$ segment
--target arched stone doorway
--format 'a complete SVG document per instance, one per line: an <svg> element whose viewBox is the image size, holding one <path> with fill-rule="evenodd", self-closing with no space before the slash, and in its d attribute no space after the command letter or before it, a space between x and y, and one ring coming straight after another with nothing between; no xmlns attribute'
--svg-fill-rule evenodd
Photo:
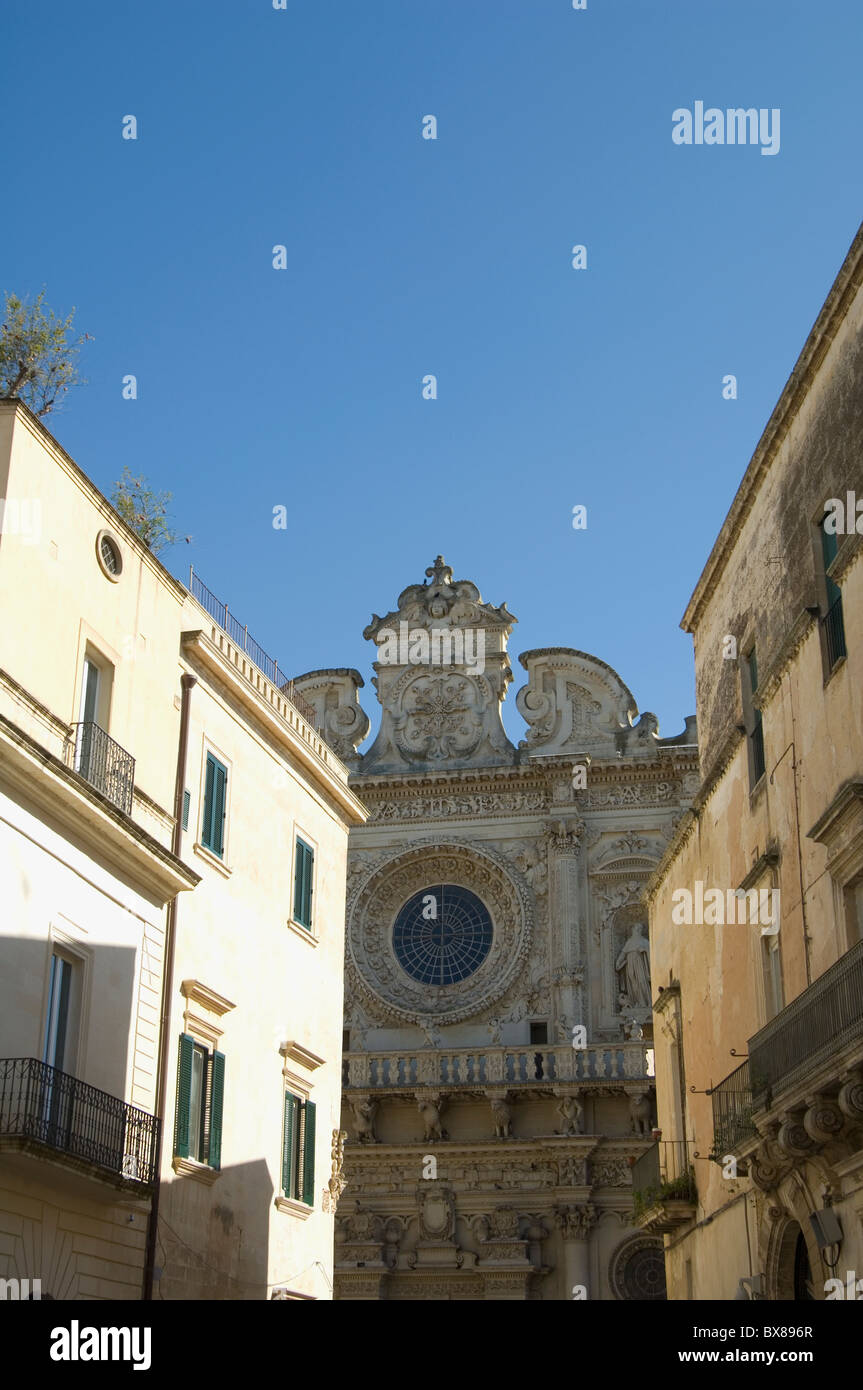
<svg viewBox="0 0 863 1390"><path fill-rule="evenodd" d="M773 1264L774 1298L778 1301L810 1301L816 1298L810 1254L805 1235L798 1221L789 1217L779 1234Z"/></svg>

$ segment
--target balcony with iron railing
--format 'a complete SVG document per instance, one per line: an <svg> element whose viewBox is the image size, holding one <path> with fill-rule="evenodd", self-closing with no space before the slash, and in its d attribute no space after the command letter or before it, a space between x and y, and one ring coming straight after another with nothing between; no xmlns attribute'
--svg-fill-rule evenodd
<svg viewBox="0 0 863 1390"><path fill-rule="evenodd" d="M96 722L86 721L73 724L71 736L66 745L66 762L126 815L131 813L133 799L135 759L117 743Z"/></svg>
<svg viewBox="0 0 863 1390"><path fill-rule="evenodd" d="M755 1104L758 1109L768 1108L775 1096L788 1090L826 1065L837 1071L863 1060L863 944L862 940L848 951L749 1040L748 1050Z"/></svg>
<svg viewBox="0 0 863 1390"><path fill-rule="evenodd" d="M51 1157L61 1156L92 1176L104 1178L121 1187L148 1195L155 1181L159 1120L154 1116L34 1058L0 1059L0 1149L12 1147Z"/></svg>
<svg viewBox="0 0 863 1390"><path fill-rule="evenodd" d="M689 1223L696 1217L698 1200L691 1149L688 1141L665 1141L659 1140L634 1161L632 1172L634 1217L636 1226L653 1234L664 1234Z"/></svg>
<svg viewBox="0 0 863 1390"><path fill-rule="evenodd" d="M729 1154L735 1154L750 1141L758 1138L753 1121L754 1102L749 1059L747 1059L709 1092L712 1098L714 1139L712 1156L718 1160Z"/></svg>
<svg viewBox="0 0 863 1390"><path fill-rule="evenodd" d="M565 1081L608 1083L647 1079L652 1075L648 1068L647 1049L640 1043L602 1046L598 1044L579 1049L566 1045L558 1047L508 1046L431 1050L400 1050L344 1053L343 1078L346 1089L395 1093L419 1086L437 1086L455 1090L491 1086L535 1088Z"/></svg>
<svg viewBox="0 0 863 1390"><path fill-rule="evenodd" d="M280 670L277 660L269 656L248 631L248 626L240 623L228 607L219 600L190 568L189 591L194 598L269 681L280 689L283 694L307 723L314 727L316 718L314 708L294 686L284 670Z"/></svg>

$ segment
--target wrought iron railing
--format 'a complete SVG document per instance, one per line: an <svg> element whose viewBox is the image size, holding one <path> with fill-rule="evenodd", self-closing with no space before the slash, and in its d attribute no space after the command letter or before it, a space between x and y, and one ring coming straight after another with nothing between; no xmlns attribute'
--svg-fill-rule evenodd
<svg viewBox="0 0 863 1390"><path fill-rule="evenodd" d="M633 1196L636 1208L643 1211L655 1203L675 1200L693 1202L698 1200L690 1148L686 1140L674 1141L657 1141L636 1160L632 1169Z"/></svg>
<svg viewBox="0 0 863 1390"><path fill-rule="evenodd" d="M825 615L820 619L824 633L829 668L831 671L838 661L847 655L845 640L845 636L841 594L835 600Z"/></svg>
<svg viewBox="0 0 863 1390"><path fill-rule="evenodd" d="M750 1064L748 1058L712 1090L714 1138L713 1156L720 1157L733 1152L737 1146L756 1136L757 1131L752 1121L753 1106L753 1090L751 1081Z"/></svg>
<svg viewBox="0 0 863 1390"><path fill-rule="evenodd" d="M755 1100L759 1109L770 1102L763 1097L791 1085L801 1073L811 1070L853 1043L863 1042L863 940L854 946L749 1040L748 1050Z"/></svg>
<svg viewBox="0 0 863 1390"><path fill-rule="evenodd" d="M294 686L294 682L279 668L277 660L269 656L250 634L247 625L243 625L229 610L227 604L222 604L193 571L193 567L190 571L189 591L214 620L242 650L268 679L277 686L307 723L315 727L315 712L313 707Z"/></svg>
<svg viewBox="0 0 863 1390"><path fill-rule="evenodd" d="M135 759L117 743L94 721L72 724L72 738L68 746L68 760L76 771L123 812L131 814L134 783Z"/></svg>
<svg viewBox="0 0 863 1390"><path fill-rule="evenodd" d="M428 1085L438 1085L453 1088L492 1085L515 1086L548 1086L557 1081L604 1082L645 1079L650 1075L645 1048L641 1044L629 1043L618 1046L592 1045L579 1050L565 1044L558 1047L470 1047L459 1049L344 1053L343 1069L346 1087L367 1090L393 1090Z"/></svg>
<svg viewBox="0 0 863 1390"><path fill-rule="evenodd" d="M0 1136L28 1140L98 1167L118 1179L134 1181L146 1189L154 1184L159 1122L156 1117L117 1098L33 1058L0 1059Z"/></svg>

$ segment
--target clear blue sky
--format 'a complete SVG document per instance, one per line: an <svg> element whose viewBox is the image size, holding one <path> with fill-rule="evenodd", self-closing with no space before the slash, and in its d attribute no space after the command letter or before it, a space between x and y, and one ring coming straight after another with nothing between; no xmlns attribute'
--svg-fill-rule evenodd
<svg viewBox="0 0 863 1390"><path fill-rule="evenodd" d="M289 0L283 12L268 0L16 4L4 16L2 290L38 294L96 337L84 353L85 385L46 424L106 493L126 464L172 494L176 527L194 538L162 557L183 578L194 567L288 671L354 664L366 677L365 705L377 722L365 626L441 552L457 573L518 615L511 652L555 644L585 649L612 664L669 736L694 708L692 647L677 625L749 458L862 217L861 158L861 0L595 0L578 13L568 0ZM755 147L677 147L671 140L672 110L695 104L781 109L781 150L771 158ZM588 270L572 270L570 247L587 244ZM138 401L121 399L124 374L138 376ZM724 374L738 375L739 399L722 400ZM517 665L507 726L521 736L513 696L523 674ZM438 400L421 399L424 374L438 376ZM588 530L572 530L572 507L588 506ZM424 115L437 116L437 142L420 138ZM274 244L288 246L288 270L272 269ZM288 505L288 531L272 529L275 505ZM126 114L138 118L138 141L120 138Z"/></svg>

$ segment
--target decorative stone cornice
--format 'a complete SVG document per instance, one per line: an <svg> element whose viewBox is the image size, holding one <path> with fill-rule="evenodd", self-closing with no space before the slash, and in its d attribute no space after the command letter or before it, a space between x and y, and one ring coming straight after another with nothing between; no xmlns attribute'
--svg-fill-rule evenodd
<svg viewBox="0 0 863 1390"><path fill-rule="evenodd" d="M191 1002L195 1003L220 1017L237 1006L236 1005L196 979L187 979L182 981L180 988L181 994Z"/></svg>

